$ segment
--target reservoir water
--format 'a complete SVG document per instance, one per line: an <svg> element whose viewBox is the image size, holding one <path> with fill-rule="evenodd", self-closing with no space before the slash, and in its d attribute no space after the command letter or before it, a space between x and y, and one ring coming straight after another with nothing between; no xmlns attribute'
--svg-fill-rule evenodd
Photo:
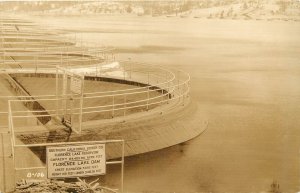
<svg viewBox="0 0 300 193"><path fill-rule="evenodd" d="M294 193L300 190L299 158L300 128L300 22L289 21L223 20L188 18L132 17L112 16L82 16L80 17L40 17L29 18L46 25L51 25L70 32L76 30L76 35L82 42L97 45L113 46L117 48L117 58L153 63L186 71L191 74L191 92L192 100L198 104L198 108L207 114L209 121L208 129L200 136L183 144L157 151L137 156L126 158L125 177L125 191L132 192L267 192L273 180L277 180L282 191Z"/></svg>

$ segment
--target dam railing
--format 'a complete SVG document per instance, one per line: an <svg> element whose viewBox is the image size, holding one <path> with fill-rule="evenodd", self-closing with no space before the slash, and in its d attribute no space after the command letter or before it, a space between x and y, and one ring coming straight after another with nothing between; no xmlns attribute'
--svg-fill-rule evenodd
<svg viewBox="0 0 300 193"><path fill-rule="evenodd" d="M142 112L146 113L166 105L170 106L173 104L174 107L179 104L184 105L186 96L188 97L190 88L189 85L190 78L187 73L177 70L172 70L149 64L125 61L115 62L117 65L110 67L103 64L97 66L79 66L66 68L71 72L81 74L84 78L84 83L85 87L82 94L83 103L82 108L78 105L81 99L80 95L71 93L70 88L65 88L67 91L63 91L64 84L71 84L70 78L65 82L61 68L59 66L43 65L36 68L27 68L23 63L21 68L6 69L3 73L8 74L16 80L21 79L25 77L39 77L44 79L49 88L36 88L32 83L28 83L22 87L27 90L30 96L17 94L12 96L0 96L0 100L6 100L11 107L12 117L15 127L34 126L44 124L41 120L42 117L48 120L55 117L61 119L66 113L73 117L75 125L78 124L79 116L82 116L82 122L95 121L120 117L130 116L137 112ZM108 83L105 87L110 87L110 85L126 85L118 89L111 89L101 90L101 83ZM6 118L9 110L0 112L3 122L2 127L8 127L8 122ZM36 108L38 103L42 108ZM32 108L23 108L23 105ZM38 118L40 121L33 121ZM42 94L46 92L50 94Z"/></svg>

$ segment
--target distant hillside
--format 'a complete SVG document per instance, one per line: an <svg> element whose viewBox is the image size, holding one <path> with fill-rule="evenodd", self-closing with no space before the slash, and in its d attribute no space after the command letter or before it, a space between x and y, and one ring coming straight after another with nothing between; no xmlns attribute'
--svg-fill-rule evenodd
<svg viewBox="0 0 300 193"><path fill-rule="evenodd" d="M35 14L64 15L96 14L113 15L126 14L142 16L146 15L168 17L186 17L216 19L266 19L271 20L280 19L284 20L289 19L300 20L300 1L296 0L200 0L196 1L188 0L181 0L177 1L51 1L21 2L0 2L0 11L9 11L13 10L19 12L23 12Z"/></svg>

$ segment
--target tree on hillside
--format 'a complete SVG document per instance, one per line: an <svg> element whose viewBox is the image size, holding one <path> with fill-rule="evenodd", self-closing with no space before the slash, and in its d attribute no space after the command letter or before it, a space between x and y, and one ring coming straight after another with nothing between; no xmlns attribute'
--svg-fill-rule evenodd
<svg viewBox="0 0 300 193"><path fill-rule="evenodd" d="M244 10L249 8L248 7L248 6L246 2L244 2L243 7Z"/></svg>
<svg viewBox="0 0 300 193"><path fill-rule="evenodd" d="M232 7L228 10L227 15L227 17L232 16L233 12L233 8Z"/></svg>
<svg viewBox="0 0 300 193"><path fill-rule="evenodd" d="M222 10L222 12L220 14L220 18L223 19L224 17L224 10Z"/></svg>
<svg viewBox="0 0 300 193"><path fill-rule="evenodd" d="M133 12L132 11L132 8L130 4L126 7L126 12L129 13Z"/></svg>
<svg viewBox="0 0 300 193"><path fill-rule="evenodd" d="M187 11L193 8L193 2L191 1L185 1L183 5L181 7L180 11L182 12Z"/></svg>
<svg viewBox="0 0 300 193"><path fill-rule="evenodd" d="M280 1L276 3L279 5L279 11L281 12L285 12L288 6L288 2L284 1Z"/></svg>

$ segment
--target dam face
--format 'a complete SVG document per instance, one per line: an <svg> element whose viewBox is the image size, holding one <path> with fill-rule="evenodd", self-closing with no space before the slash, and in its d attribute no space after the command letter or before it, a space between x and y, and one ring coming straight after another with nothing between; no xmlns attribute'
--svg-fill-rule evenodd
<svg viewBox="0 0 300 193"><path fill-rule="evenodd" d="M0 22L2 27L1 34L2 41L1 48L1 56L2 66L0 70L1 80L0 85L3 90L0 97L1 107L0 117L1 121L0 156L0 170L3 175L0 182L0 190L10 192L15 190L17 181L28 179L41 179L85 177L98 174L104 184L111 184L121 192L123 191L124 157L145 153L161 149L185 142L201 134L205 129L208 123L205 119L199 119L199 114L197 106L189 97L190 87L190 77L187 73L174 69L168 69L152 64L130 61L120 61L114 55L114 49L105 47L95 48L78 46L74 40L66 37L64 33L54 29L46 30L32 22L17 18L2 18ZM116 183L109 181L109 166L119 164L121 168L121 182ZM55 151L61 151L65 153L51 153L51 147ZM49 158L56 155L61 158ZM76 150L77 145L83 147ZM88 159L85 162L79 159ZM74 150L79 152L69 153Z"/></svg>

